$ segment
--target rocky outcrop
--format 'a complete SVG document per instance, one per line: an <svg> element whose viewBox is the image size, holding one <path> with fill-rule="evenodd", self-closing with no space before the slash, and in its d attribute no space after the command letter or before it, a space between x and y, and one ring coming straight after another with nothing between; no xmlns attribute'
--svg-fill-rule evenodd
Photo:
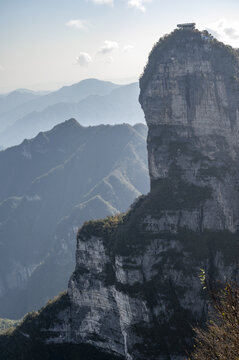
<svg viewBox="0 0 239 360"><path fill-rule="evenodd" d="M239 224L238 182L239 108L239 83L238 79L239 71L238 58L235 51L210 38L205 34L195 31L178 30L168 36L156 45L149 58L149 62L141 79L141 91L140 100L149 129L148 142L149 169L152 187L170 187L173 191L175 179L180 187L180 197L191 200L187 203L179 204L175 217L171 219L173 228L176 224L195 230L199 229L228 230L235 232ZM190 209L190 220L182 210ZM165 209L169 209L170 205L166 204Z"/></svg>
<svg viewBox="0 0 239 360"><path fill-rule="evenodd" d="M212 286L218 281L229 279L239 281L239 269L238 265L239 245L238 225L239 217L238 184L239 83L238 78L239 66L237 53L198 30L175 30L172 34L160 40L153 49L141 80L140 100L148 126L148 152L151 189L149 194L138 199L127 214L87 223L80 230L77 237L76 268L69 282L68 295L69 302L63 310L57 311L49 324L39 328L49 344L87 344L97 349L102 353L114 355L128 360L145 359L182 359L192 344L192 327L203 323L207 317L208 303L198 277L201 268L205 269Z"/></svg>
<svg viewBox="0 0 239 360"><path fill-rule="evenodd" d="M86 225L79 234L76 257L77 264L75 272L69 283L69 292L74 311L72 330L76 342L89 342L105 350L109 347L113 351L129 358L160 358L164 356L172 357L182 354L190 342L192 324L203 321L207 311L198 276L201 267L206 268L212 278L220 280L231 278L238 279L238 239L237 230L239 218L238 185L239 99L238 60L233 50L197 31L176 30L157 44L153 50L141 81L141 91L140 100L148 126L148 151L151 192L146 198L142 198L116 228L107 243L103 228L111 225L97 223L89 230ZM100 231L95 231L95 227L101 227Z"/></svg>

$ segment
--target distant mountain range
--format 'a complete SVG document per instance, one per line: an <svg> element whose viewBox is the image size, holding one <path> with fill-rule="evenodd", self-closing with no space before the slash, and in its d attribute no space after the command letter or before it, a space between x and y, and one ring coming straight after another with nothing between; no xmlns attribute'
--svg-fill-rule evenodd
<svg viewBox="0 0 239 360"><path fill-rule="evenodd" d="M134 199L149 190L149 181L147 168L146 137L147 130L145 125L139 124L132 126L125 124L112 126L106 125L83 127L74 118L55 126L52 130L39 133L33 140L24 140L20 145L12 147L0 152L0 313L0 317L18 318L28 311L38 308L48 299L66 288L69 276L74 266L75 240L77 230L86 220L105 217L127 209ZM120 87L107 96L115 97L114 93L124 89Z"/></svg>
<svg viewBox="0 0 239 360"><path fill-rule="evenodd" d="M84 126L92 125L126 123L134 124L138 122L144 122L143 114L138 103L138 98L139 92L138 83L134 83L129 85L121 86L96 80L86 80L78 84L72 85L72 87L63 88L57 92L49 94L24 104L7 114L9 124L19 116L19 109L23 110L28 113L21 118L18 118L15 122L0 133L0 144L5 147L12 146L21 142L25 138L31 138L40 132L48 130L55 125L69 118L74 117ZM38 109L30 112L33 108ZM93 85L95 86L93 92Z"/></svg>
<svg viewBox="0 0 239 360"><path fill-rule="evenodd" d="M126 123L133 124L144 121L143 115L138 102L139 90L138 82L128 85L119 85L108 82L95 79L88 79L72 85L63 87L56 91L50 93L38 92L33 92L23 89L17 90L4 96L0 96L0 146L7 147L19 144L26 138L31 138L37 135L41 131L47 131L57 124L69 118L75 118L84 126L90 125Z"/></svg>
<svg viewBox="0 0 239 360"><path fill-rule="evenodd" d="M29 90L23 89L19 89L5 95L1 95L0 98L0 113L8 112L8 111L12 110L18 106L19 106L30 101L38 98L42 95L44 95L41 93L33 92Z"/></svg>
<svg viewBox="0 0 239 360"><path fill-rule="evenodd" d="M0 123L5 119L6 120L8 119L11 123L20 118L33 111L41 111L47 107L58 103L65 102L78 102L90 95L101 95L103 96L108 94L114 89L120 86L110 82L102 81L95 79L87 79L77 83L69 86L65 86L56 91L51 92L48 94L42 96L38 93L36 94L29 91L16 91L9 94L1 99L3 102L4 106L0 108L0 112L2 116ZM12 105L9 110L13 110L8 113L7 114L5 109L6 107L5 101L8 105L8 98L12 98L17 97L18 99L15 106ZM28 100L26 101L27 96Z"/></svg>

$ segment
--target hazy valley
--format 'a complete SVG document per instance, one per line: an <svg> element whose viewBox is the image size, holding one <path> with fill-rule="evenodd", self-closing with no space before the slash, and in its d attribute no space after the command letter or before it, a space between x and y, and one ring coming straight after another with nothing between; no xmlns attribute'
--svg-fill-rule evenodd
<svg viewBox="0 0 239 360"><path fill-rule="evenodd" d="M100 81L96 79L88 79L73 85L61 88L60 90L44 95L35 94L16 91L7 95L0 99L0 146L7 147L21 143L25 138L29 139L35 136L41 131L45 131L49 130L54 126L70 118L75 118L80 124L84 126L106 124L128 123L132 125L136 123L144 122L144 118L138 102L139 90L138 83L122 86L108 82Z"/></svg>
<svg viewBox="0 0 239 360"><path fill-rule="evenodd" d="M78 228L87 220L99 218L125 211L135 198L148 191L149 185L147 170L146 139L146 126L138 124L133 127L129 125L102 125L95 127L83 127L74 119L65 122L31 140L26 140L20 145L6 150L0 153L0 166L2 170L0 178L1 187L0 220L1 253L0 302L0 317L19 318L27 312L44 305L45 301L66 288L68 279L74 266L75 239Z"/></svg>
<svg viewBox="0 0 239 360"><path fill-rule="evenodd" d="M4 148L0 154L0 360L183 360L191 356L193 360L237 360L238 353L239 269L238 265L239 251L238 233L239 225L239 56L238 50L219 41L206 30L198 31L193 23L183 23L155 43L139 81L124 86L91 78L48 93L17 90L0 98L0 145ZM84 52L77 62L87 69L97 57L122 51L117 42L107 41L94 57ZM145 1L137 3L137 9L145 13ZM85 27L85 23L74 20L74 26ZM223 299L229 295L230 307ZM100 5L110 6L108 2L96 2ZM108 65L114 61L108 57Z"/></svg>

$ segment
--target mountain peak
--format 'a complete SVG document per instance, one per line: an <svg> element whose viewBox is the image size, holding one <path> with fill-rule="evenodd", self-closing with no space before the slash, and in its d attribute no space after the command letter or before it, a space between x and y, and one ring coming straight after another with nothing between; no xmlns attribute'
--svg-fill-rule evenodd
<svg viewBox="0 0 239 360"><path fill-rule="evenodd" d="M175 29L174 31L159 39L159 40L154 46L149 55L148 61L143 74L140 79L141 97L145 89L146 89L153 74L157 74L157 66L160 64L165 66L165 70L174 66L180 65L182 70L185 73L191 73L195 72L197 64L205 64L203 72L207 72L205 67L208 62L211 64L215 72L224 69L225 73L229 71L230 67L234 68L238 61L237 50L215 39L207 30L201 31L194 29L182 30L184 29Z"/></svg>
<svg viewBox="0 0 239 360"><path fill-rule="evenodd" d="M71 126L71 127L74 126L81 127L81 126L78 121L74 118L70 118L70 119L64 121L64 122L58 125Z"/></svg>
<svg viewBox="0 0 239 360"><path fill-rule="evenodd" d="M64 121L56 125L50 130L45 132L46 134L51 133L67 130L65 129L82 128L83 128L76 119L72 118L69 119Z"/></svg>
<svg viewBox="0 0 239 360"><path fill-rule="evenodd" d="M140 101L148 127L148 159L151 187L149 194L138 199L126 214L86 223L77 234L76 266L69 282L67 304L49 305L46 309L52 314L42 321L40 315L32 320L23 322L20 329L24 333L32 332L43 338L43 345L47 335L47 346L64 345L71 343L79 347L83 344L89 344L104 353L131 360L182 359L192 350L193 327L205 324L208 306L198 275L200 268L206 269L210 284L217 284L229 278L238 279L239 175L238 165L239 151L239 100L239 63L235 51L212 38L210 34L193 29L184 30L180 28L160 40L151 52L145 71L140 81ZM111 190L115 176L107 176L102 185L107 195ZM127 127L122 125L117 128L117 135ZM111 144L112 153L117 145L114 139ZM139 176L130 173L128 179ZM87 160L85 171L90 168ZM77 185L79 176L74 175Z"/></svg>

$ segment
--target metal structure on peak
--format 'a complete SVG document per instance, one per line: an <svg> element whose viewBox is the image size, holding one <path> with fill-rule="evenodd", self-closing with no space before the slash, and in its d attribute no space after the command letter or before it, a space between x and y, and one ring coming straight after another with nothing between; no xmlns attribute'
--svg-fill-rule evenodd
<svg viewBox="0 0 239 360"><path fill-rule="evenodd" d="M177 24L177 26L179 29L186 30L194 30L196 25L196 23L185 23L181 24Z"/></svg>

